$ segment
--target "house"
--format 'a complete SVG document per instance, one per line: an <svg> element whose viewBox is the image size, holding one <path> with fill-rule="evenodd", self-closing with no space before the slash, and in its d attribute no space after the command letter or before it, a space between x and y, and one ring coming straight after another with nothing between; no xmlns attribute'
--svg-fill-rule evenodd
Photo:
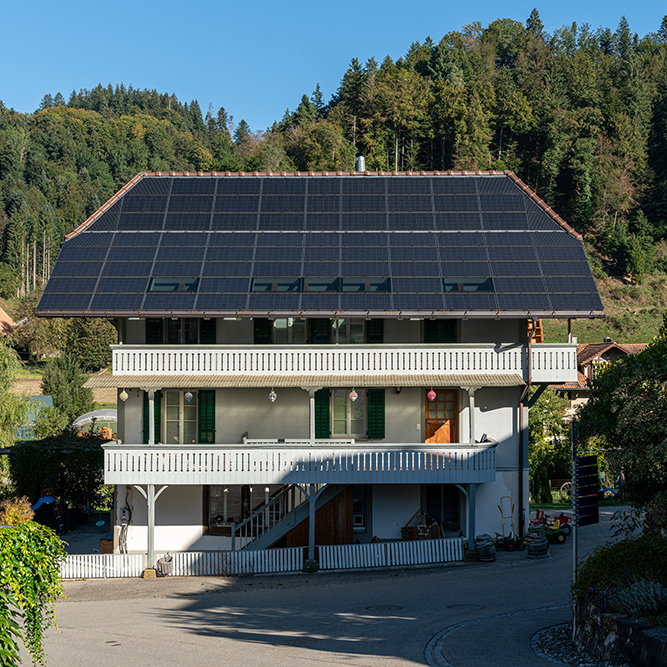
<svg viewBox="0 0 667 667"><path fill-rule="evenodd" d="M468 536L500 530L499 498L510 495L515 507L514 525L523 533L528 513L528 386L576 381L576 344L535 344L539 318L587 318L604 316L579 235L510 172L436 172L402 173L339 172L335 173L141 173L131 181L67 238L36 312L41 316L104 317L116 323L119 343L113 347L113 372L92 377L86 386L118 389L118 440L105 445L105 482L116 485L115 548L122 551L187 550L250 549L308 544L311 559L314 545L401 539L401 530L419 510L438 522L448 534Z"/></svg>
<svg viewBox="0 0 667 667"><path fill-rule="evenodd" d="M641 352L648 344L623 344L614 342L611 338L605 338L604 343L578 344L577 351L577 379L567 383L557 385L553 387L556 391L563 392L570 402L569 417L574 416L579 408L588 402L590 391L589 381L595 377L596 371L600 364L614 363L620 358Z"/></svg>

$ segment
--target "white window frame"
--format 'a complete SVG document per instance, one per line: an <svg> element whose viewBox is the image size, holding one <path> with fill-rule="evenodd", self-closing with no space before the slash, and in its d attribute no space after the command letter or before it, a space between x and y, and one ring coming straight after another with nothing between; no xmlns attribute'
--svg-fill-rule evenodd
<svg viewBox="0 0 667 667"><path fill-rule="evenodd" d="M351 389L332 389L330 401L330 429L333 438L343 437L358 438L366 438L368 433L368 422L367 391L364 389L355 389L358 395L357 401L353 402L349 396ZM336 421L335 417L336 397L337 393L340 396L345 394L346 402L346 426L344 434L335 431ZM353 432L352 425L352 404L363 405L363 420L361 432Z"/></svg>
<svg viewBox="0 0 667 667"><path fill-rule="evenodd" d="M196 444L199 436L199 426L198 422L199 416L199 412L198 403L199 399L197 390L184 390L169 389L163 391L162 429L163 439L167 445L176 444ZM188 405L194 406L195 412L195 417L194 421L195 431L194 443L184 443L184 426L186 422L192 423L193 420L184 420L184 408L186 404L185 395L188 391L193 394L193 399ZM178 394L179 399L178 408L178 443L168 441L168 424L177 421L172 419L168 419L169 405L169 394Z"/></svg>

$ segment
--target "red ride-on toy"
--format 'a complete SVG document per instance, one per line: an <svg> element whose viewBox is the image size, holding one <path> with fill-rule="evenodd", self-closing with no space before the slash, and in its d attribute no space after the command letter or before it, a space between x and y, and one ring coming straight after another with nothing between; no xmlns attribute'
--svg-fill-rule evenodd
<svg viewBox="0 0 667 667"><path fill-rule="evenodd" d="M562 530L565 535L568 536L572 533L572 517L570 517L561 512L559 516L552 520L550 518L543 510L537 510L537 515L535 519L531 520L530 524L533 526L544 526L553 530Z"/></svg>

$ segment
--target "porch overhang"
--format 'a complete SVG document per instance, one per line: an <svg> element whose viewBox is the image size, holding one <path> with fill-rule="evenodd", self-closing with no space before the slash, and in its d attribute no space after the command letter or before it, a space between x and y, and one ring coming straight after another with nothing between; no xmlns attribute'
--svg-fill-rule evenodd
<svg viewBox="0 0 667 667"><path fill-rule="evenodd" d="M230 373L226 374L150 375L115 375L103 373L92 376L83 386L87 388L194 388L245 388L298 387L306 388L325 387L329 388L358 386L363 387L383 387L472 386L478 387L489 386L503 387L522 386L526 384L519 374L456 374L455 373L392 373L352 374L348 373L276 374L255 375Z"/></svg>

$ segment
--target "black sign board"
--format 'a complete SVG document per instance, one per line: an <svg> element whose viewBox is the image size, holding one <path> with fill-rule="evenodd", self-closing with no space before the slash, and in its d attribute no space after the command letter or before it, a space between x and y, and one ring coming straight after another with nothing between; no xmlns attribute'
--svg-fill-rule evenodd
<svg viewBox="0 0 667 667"><path fill-rule="evenodd" d="M575 503L577 526L584 526L599 523L599 513L598 496L599 486L598 463L597 456L593 455L577 457L575 461L576 469L576 487L573 494Z"/></svg>

